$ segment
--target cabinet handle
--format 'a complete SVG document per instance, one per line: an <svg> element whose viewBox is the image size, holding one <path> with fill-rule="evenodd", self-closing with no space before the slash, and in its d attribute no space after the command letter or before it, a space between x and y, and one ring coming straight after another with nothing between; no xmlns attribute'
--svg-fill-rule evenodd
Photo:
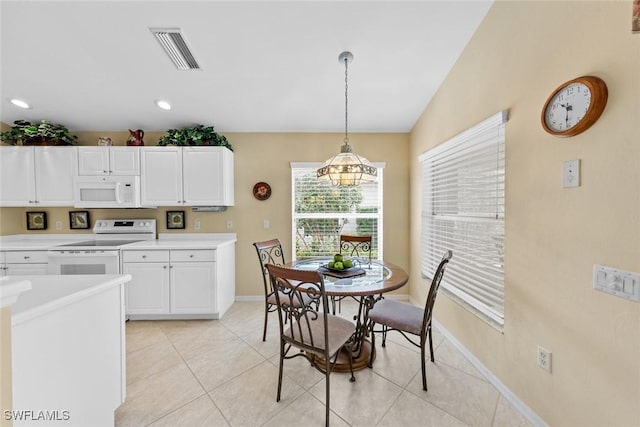
<svg viewBox="0 0 640 427"><path fill-rule="evenodd" d="M30 256L24 256L25 261L26 260L30 259Z"/></svg>
<svg viewBox="0 0 640 427"><path fill-rule="evenodd" d="M195 256L192 254L191 253L189 257L192 258Z"/></svg>
<svg viewBox="0 0 640 427"><path fill-rule="evenodd" d="M167 266L165 265L164 264L163 269L167 269Z"/></svg>
<svg viewBox="0 0 640 427"><path fill-rule="evenodd" d="M173 269L174 266L172 265L168 267L171 269Z"/></svg>
<svg viewBox="0 0 640 427"><path fill-rule="evenodd" d="M142 255L142 258L145 259L148 257L146 255Z"/></svg>
<svg viewBox="0 0 640 427"><path fill-rule="evenodd" d="M107 170L103 170L103 173L107 174L105 173L109 172Z"/></svg>

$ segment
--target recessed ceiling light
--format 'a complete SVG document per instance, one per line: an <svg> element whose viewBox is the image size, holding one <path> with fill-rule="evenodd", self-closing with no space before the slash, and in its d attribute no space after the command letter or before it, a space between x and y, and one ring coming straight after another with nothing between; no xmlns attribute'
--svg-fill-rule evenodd
<svg viewBox="0 0 640 427"><path fill-rule="evenodd" d="M24 101L17 99L11 99L10 102L14 105L21 108L25 109L29 109L30 107L30 105Z"/></svg>
<svg viewBox="0 0 640 427"><path fill-rule="evenodd" d="M156 100L155 103L158 107L164 110L171 110L171 106L168 101L162 100Z"/></svg>

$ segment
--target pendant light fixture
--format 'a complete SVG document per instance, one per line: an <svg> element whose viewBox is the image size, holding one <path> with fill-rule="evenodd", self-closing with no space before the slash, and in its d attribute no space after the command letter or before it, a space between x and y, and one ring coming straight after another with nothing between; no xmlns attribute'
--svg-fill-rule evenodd
<svg viewBox="0 0 640 427"><path fill-rule="evenodd" d="M345 51L340 54L338 58L340 63L343 63L345 68L345 132L344 145L342 145L340 153L326 161L322 167L317 170L317 178L321 180L331 181L332 184L338 186L353 186L358 185L362 182L367 182L374 181L377 176L377 169L365 158L353 153L352 148L349 144L348 131L348 64L353 61L353 53Z"/></svg>

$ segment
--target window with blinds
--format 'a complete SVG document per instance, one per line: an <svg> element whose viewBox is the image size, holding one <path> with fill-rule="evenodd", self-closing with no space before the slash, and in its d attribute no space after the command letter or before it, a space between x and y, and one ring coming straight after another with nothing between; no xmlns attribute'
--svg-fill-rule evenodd
<svg viewBox="0 0 640 427"><path fill-rule="evenodd" d="M383 169L381 164L374 164L378 169L378 179L374 182L365 183L352 187L333 186L330 182L317 180L316 171L322 163L292 163L292 246L294 250L293 259L302 259L319 256L331 256L339 251L339 234L360 235L372 235L372 258L382 258L382 229L383 225L382 198Z"/></svg>
<svg viewBox="0 0 640 427"><path fill-rule="evenodd" d="M432 277L444 252L449 249L453 251L453 256L441 285L442 289L457 301L495 326L501 328L504 324L504 227L505 143L504 128L508 116L507 111L502 111L418 157L422 170L422 274L428 278Z"/></svg>

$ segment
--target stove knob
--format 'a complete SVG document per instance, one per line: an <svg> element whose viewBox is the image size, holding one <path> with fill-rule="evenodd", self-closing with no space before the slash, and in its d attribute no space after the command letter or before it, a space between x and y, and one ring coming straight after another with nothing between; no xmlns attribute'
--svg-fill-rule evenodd
<svg viewBox="0 0 640 427"><path fill-rule="evenodd" d="M144 225L145 227L149 227L150 226L150 222L145 222Z"/></svg>

